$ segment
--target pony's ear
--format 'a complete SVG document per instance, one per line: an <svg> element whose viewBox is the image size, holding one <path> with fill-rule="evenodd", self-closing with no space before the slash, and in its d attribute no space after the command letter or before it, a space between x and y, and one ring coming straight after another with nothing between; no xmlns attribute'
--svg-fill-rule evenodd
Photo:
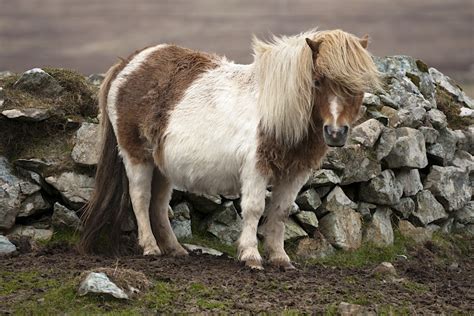
<svg viewBox="0 0 474 316"><path fill-rule="evenodd" d="M314 41L308 38L305 38L306 42L313 52L314 55L316 55L318 54L320 45L322 41L321 40L317 41Z"/></svg>
<svg viewBox="0 0 474 316"><path fill-rule="evenodd" d="M369 41L369 36L370 35L366 34L360 39L359 40L359 41L361 45L364 49L367 49Z"/></svg>

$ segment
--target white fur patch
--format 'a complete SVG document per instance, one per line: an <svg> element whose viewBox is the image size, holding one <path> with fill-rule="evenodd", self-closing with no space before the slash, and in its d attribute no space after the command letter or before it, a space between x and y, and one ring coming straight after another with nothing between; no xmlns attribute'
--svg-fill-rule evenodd
<svg viewBox="0 0 474 316"><path fill-rule="evenodd" d="M189 191L201 193L231 195L240 193L242 168L246 165L256 168L257 130L259 118L256 104L257 100L254 83L249 83L252 79L252 65L239 65L222 60L222 65L201 75L187 90L181 101L177 105L170 115L168 126L164 134L163 166L162 171L175 187Z"/></svg>
<svg viewBox="0 0 474 316"><path fill-rule="evenodd" d="M148 58L150 55L160 49L164 48L168 46L167 44L163 44L148 48L142 51L135 56L119 73L116 77L111 83L107 98L107 112L114 131L118 138L117 131L117 115L116 104L117 100L120 90L123 85L127 80L129 75L136 71Z"/></svg>
<svg viewBox="0 0 474 316"><path fill-rule="evenodd" d="M330 112L333 118L333 122L337 127L337 120L339 116L342 111L342 106L336 96L333 96L331 100L330 101Z"/></svg>

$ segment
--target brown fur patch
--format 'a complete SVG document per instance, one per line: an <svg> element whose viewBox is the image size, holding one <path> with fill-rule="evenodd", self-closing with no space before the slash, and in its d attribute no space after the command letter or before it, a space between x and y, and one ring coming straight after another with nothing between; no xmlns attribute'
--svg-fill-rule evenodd
<svg viewBox="0 0 474 316"><path fill-rule="evenodd" d="M119 144L131 157L133 161L137 163L154 160L158 166L161 158L163 135L166 128L170 112L181 99L188 87L203 73L216 67L218 62L215 56L172 45L169 45L152 53L140 67L128 77L127 81L121 87L118 95L116 107L118 116L117 129Z"/></svg>

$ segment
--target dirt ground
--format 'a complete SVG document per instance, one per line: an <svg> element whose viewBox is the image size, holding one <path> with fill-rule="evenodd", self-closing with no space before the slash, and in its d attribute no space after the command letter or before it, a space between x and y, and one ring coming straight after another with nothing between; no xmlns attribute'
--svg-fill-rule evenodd
<svg viewBox="0 0 474 316"><path fill-rule="evenodd" d="M474 314L474 261L472 257L457 260L454 264L438 260L437 247L430 243L411 249L407 260L401 259L394 262L400 280L388 281L372 275L374 265L358 268L331 267L318 264L299 264L296 271L284 272L268 267L263 271L251 271L227 256L216 257L208 255L195 254L182 258L133 256L116 259L95 256L89 257L81 256L69 247L57 244L36 252L31 252L8 258L0 258L0 315L15 312L51 313L74 312L110 312L126 314L135 313L148 314L154 312L215 312L252 313L269 312L335 314L339 303L344 301L363 305L379 314L462 314ZM146 297L133 301L120 301L103 298L94 300L78 297L75 293L78 275L85 270L99 267L126 268L142 272L157 285ZM30 275L29 282L13 280L20 275ZM58 286L60 299L49 294Z"/></svg>

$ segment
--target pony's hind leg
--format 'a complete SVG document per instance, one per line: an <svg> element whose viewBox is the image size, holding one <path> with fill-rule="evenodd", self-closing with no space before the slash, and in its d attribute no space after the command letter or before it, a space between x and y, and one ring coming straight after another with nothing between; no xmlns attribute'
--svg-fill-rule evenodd
<svg viewBox="0 0 474 316"><path fill-rule="evenodd" d="M286 270L290 269L294 269L289 257L284 250L284 242L285 222L288 218L290 209L292 204L295 200L298 192L307 179L307 175L296 176L290 180L282 181L273 186L272 196L267 209L267 217L262 229L264 237L264 246L267 253L270 264L280 267Z"/></svg>
<svg viewBox="0 0 474 316"><path fill-rule="evenodd" d="M139 245L143 248L143 255L160 255L161 252L157 244L151 228L149 213L150 200L151 196L151 188L154 164L149 162L135 162L125 153L123 153L123 160L129 183L129 189L133 210L137 221Z"/></svg>
<svg viewBox="0 0 474 316"><path fill-rule="evenodd" d="M186 250L180 245L171 227L168 214L168 207L172 192L172 187L167 178L162 175L162 174L156 167L153 172L152 191L151 189L152 194L150 206L150 217L153 231L155 235L160 248L165 253L174 256L180 256L188 254Z"/></svg>
<svg viewBox="0 0 474 316"><path fill-rule="evenodd" d="M265 205L265 196L267 183L266 179L260 176L257 170L255 170L249 174L243 176L242 181L241 203L243 222L242 231L238 241L238 252L239 260L245 262L245 265L253 269L263 269L261 257L258 250L257 229L259 221L263 213Z"/></svg>

